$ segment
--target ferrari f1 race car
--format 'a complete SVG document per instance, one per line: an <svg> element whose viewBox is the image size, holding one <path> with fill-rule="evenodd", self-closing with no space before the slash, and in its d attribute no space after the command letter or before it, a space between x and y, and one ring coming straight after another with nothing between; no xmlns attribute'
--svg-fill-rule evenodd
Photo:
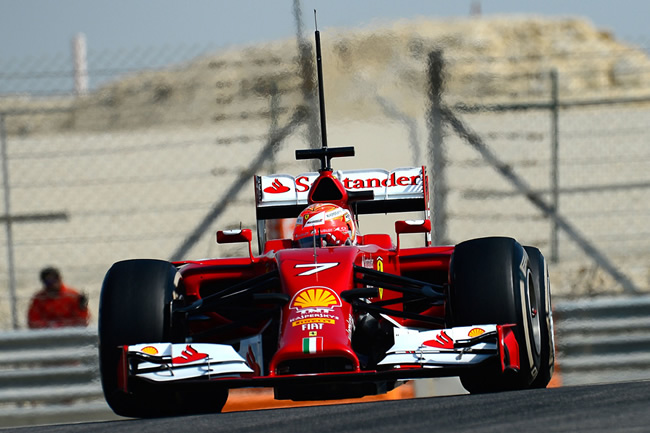
<svg viewBox="0 0 650 433"><path fill-rule="evenodd" d="M469 240L453 246L431 246L426 167L379 170L334 171L331 159L354 155L354 147L327 148L322 121L323 147L296 151L297 159L320 159L321 170L296 176L286 174L254 177L260 255L253 254L252 229L217 231L217 243L247 243L249 254L245 257L176 261L140 259L117 262L107 272L101 292L99 322L101 380L106 401L117 414L134 418L220 411L227 399L229 388L273 387L275 399L312 400L351 398L384 393L411 379L457 375L468 392L477 393L547 387L554 369L554 341L547 265L540 250L503 236ZM394 238L387 234L361 234L356 230L360 214L403 212L422 212L422 219L396 221ZM292 238L270 238L267 222L286 218L296 219ZM421 247L403 247L400 238L414 234L423 238ZM320 43L316 32L317 52L320 61Z"/></svg>

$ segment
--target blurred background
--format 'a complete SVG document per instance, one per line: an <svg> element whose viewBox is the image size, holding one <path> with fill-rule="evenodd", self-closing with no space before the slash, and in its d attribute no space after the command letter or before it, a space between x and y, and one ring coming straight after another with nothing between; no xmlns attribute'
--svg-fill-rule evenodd
<svg viewBox="0 0 650 433"><path fill-rule="evenodd" d="M642 19L650 15L650 4L640 1L559 2L523 5L516 1L398 2L387 1L357 2L304 0L223 2L61 2L0 0L0 158L2 162L0 226L0 324L6 354L0 356L6 372L16 368L16 348L29 349L53 338L49 333L24 332L30 299L39 288L38 272L45 266L58 266L66 284L88 295L91 318L88 341L72 333L70 348L92 343L102 278L113 262L129 258L192 259L247 254L239 245L215 245L216 230L255 226L253 174L311 172L310 163L294 161L294 150L320 144L313 47L314 8L322 38L329 146L355 146L357 157L335 160L335 169L429 166L434 242L451 245L473 237L504 235L540 248L549 262L557 324L562 384L645 377L649 359L650 228L650 33ZM361 219L361 233L393 232L394 215ZM15 394L0 392L0 412L15 410ZM625 376L606 368L621 359L620 353L630 354ZM95 377L94 354L87 353L87 380ZM97 382L85 397L96 398ZM17 384L16 377L6 373L8 384Z"/></svg>

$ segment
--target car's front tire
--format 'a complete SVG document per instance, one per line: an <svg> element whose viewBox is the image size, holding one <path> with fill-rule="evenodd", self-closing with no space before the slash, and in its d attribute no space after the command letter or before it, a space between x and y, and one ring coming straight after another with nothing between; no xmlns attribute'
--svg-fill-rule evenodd
<svg viewBox="0 0 650 433"><path fill-rule="evenodd" d="M152 384L144 382L135 382L127 394L118 385L118 368L120 360L120 346L142 343L170 342L171 326L171 304L179 277L177 269L169 262L158 260L138 259L118 262L111 267L105 276L100 297L99 322L99 352L102 387L108 404L116 414L129 417L152 417L191 413L220 411L226 401L228 393L226 389L206 389L183 390L164 384Z"/></svg>
<svg viewBox="0 0 650 433"><path fill-rule="evenodd" d="M492 362L477 368L473 368L460 375L461 383L471 393L479 393L528 388L538 375L542 342L539 309L540 298L538 284L534 279L528 256L524 248L513 239L502 237L491 237L470 240L457 245L451 258L449 300L450 320L453 326L466 326L488 324L504 325L513 323L516 338L519 343L519 357L521 368L517 371L502 372L500 363Z"/></svg>

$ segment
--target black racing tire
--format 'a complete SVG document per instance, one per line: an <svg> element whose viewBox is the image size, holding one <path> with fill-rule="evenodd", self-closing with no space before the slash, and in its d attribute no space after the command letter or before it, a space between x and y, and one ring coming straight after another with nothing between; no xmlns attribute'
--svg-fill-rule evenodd
<svg viewBox="0 0 650 433"><path fill-rule="evenodd" d="M467 326L489 324L515 324L514 332L519 345L520 369L503 372L499 362L489 362L483 365L467 369L460 377L463 387L471 393L497 392L501 391L528 388L537 376L539 370L541 346L539 316L533 313L539 304L539 290L534 280L527 253L521 245L512 238L500 237L489 237L466 241L457 245L451 258L449 300L450 321L453 326Z"/></svg>
<svg viewBox="0 0 650 433"><path fill-rule="evenodd" d="M539 371L537 376L531 385L531 388L546 388L554 373L555 355L554 330L553 322L551 296L550 282L547 264L543 255L538 248L530 246L524 246L528 255L533 277L539 288L539 317L541 340L540 364Z"/></svg>
<svg viewBox="0 0 650 433"><path fill-rule="evenodd" d="M225 403L228 395L227 389L213 389L211 393L199 390L184 391L166 384L151 384L144 382L135 382L127 394L118 387L118 369L120 354L119 346L146 343L171 342L171 304L178 281L177 269L169 262L160 260L138 259L118 262L111 267L105 276L100 297L99 320L99 353L101 380L106 401L116 414L128 417L155 417L204 412L219 412Z"/></svg>

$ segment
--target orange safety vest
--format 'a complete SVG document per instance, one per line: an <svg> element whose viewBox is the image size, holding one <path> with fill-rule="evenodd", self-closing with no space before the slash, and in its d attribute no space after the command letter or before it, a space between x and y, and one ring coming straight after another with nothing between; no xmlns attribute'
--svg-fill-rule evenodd
<svg viewBox="0 0 650 433"><path fill-rule="evenodd" d="M44 289L35 294L31 301L31 305L28 312L28 324L30 328L54 328L70 326L87 326L90 318L89 312L85 304L82 300L82 296L74 290L65 286L62 283L60 293L54 296L47 293Z"/></svg>

